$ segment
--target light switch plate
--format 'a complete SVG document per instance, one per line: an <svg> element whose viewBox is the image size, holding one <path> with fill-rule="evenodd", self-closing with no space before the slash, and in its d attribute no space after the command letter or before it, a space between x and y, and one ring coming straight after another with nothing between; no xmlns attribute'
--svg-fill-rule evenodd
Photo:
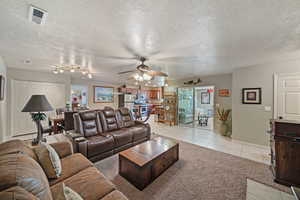
<svg viewBox="0 0 300 200"><path fill-rule="evenodd" d="M269 112L270 110L271 112L271 106L264 106L264 110Z"/></svg>

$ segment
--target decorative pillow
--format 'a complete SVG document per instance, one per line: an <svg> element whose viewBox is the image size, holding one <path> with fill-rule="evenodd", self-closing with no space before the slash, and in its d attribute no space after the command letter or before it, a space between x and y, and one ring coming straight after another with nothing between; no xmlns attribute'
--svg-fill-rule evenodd
<svg viewBox="0 0 300 200"><path fill-rule="evenodd" d="M61 175L62 171L61 161L60 160L59 156L53 147L46 143L42 142L39 146L35 148L35 152L38 158L40 164L44 170L48 178L57 178Z"/></svg>
<svg viewBox="0 0 300 200"><path fill-rule="evenodd" d="M83 200L83 199L80 195L70 188L66 186L65 185L63 182L61 183L59 183L58 190L57 189L54 195L53 193L53 199L58 200Z"/></svg>
<svg viewBox="0 0 300 200"><path fill-rule="evenodd" d="M66 186L65 185L63 182L63 189L64 195L66 200L83 200L83 199L80 195L70 188Z"/></svg>

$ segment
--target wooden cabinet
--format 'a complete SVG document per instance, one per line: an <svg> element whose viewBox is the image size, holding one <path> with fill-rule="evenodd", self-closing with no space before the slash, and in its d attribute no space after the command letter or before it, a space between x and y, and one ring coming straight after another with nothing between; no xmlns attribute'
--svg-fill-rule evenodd
<svg viewBox="0 0 300 200"><path fill-rule="evenodd" d="M271 147L271 166L276 182L290 186L292 185L296 186L300 186L300 123L279 120L271 121L272 130L270 143Z"/></svg>

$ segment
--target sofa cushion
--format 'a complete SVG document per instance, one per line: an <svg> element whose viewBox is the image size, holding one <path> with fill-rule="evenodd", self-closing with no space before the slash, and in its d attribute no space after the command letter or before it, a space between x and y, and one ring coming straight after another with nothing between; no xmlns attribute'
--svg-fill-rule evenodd
<svg viewBox="0 0 300 200"><path fill-rule="evenodd" d="M79 130L83 131L84 136L87 137L94 136L102 132L102 125L100 124L100 120L98 114L97 116L97 111L93 111L87 111L81 112L78 114L80 118L79 126L82 126L78 128Z"/></svg>
<svg viewBox="0 0 300 200"><path fill-rule="evenodd" d="M107 133L108 134L113 136L115 143L115 147L120 147L120 146L128 144L133 142L133 133L126 128L122 128L122 129L112 131Z"/></svg>
<svg viewBox="0 0 300 200"><path fill-rule="evenodd" d="M115 146L113 137L108 135L109 136L104 136L99 135L95 136L87 138L88 141L87 150L88 157L91 157L99 154L104 152L112 150L114 147Z"/></svg>
<svg viewBox="0 0 300 200"><path fill-rule="evenodd" d="M14 153L18 153L20 152L26 154L35 160L37 160L36 154L35 154L33 150L24 143L24 141L16 139L15 140L11 140L0 144L0 155L2 155Z"/></svg>
<svg viewBox="0 0 300 200"><path fill-rule="evenodd" d="M55 151L53 147L46 143L42 142L39 146L34 149L35 152L38 158L38 161L44 170L48 178L57 178L61 175L62 171L61 162L60 158L56 151Z"/></svg>
<svg viewBox="0 0 300 200"><path fill-rule="evenodd" d="M0 199L5 200L38 200L38 198L21 187L17 186L13 186L15 187L12 187L0 192Z"/></svg>
<svg viewBox="0 0 300 200"><path fill-rule="evenodd" d="M53 185L63 181L68 178L85 169L89 167L92 167L93 165L88 159L81 154L79 153L77 153L70 156L61 159L62 169L62 173L60 177L56 179L50 179L49 181L50 185Z"/></svg>
<svg viewBox="0 0 300 200"><path fill-rule="evenodd" d="M130 127L135 125L135 123L131 114L128 108L119 108L117 112L117 118L119 121L119 125L120 123L121 127Z"/></svg>
<svg viewBox="0 0 300 200"><path fill-rule="evenodd" d="M90 167L88 168L83 170L73 176L69 178L64 181L64 184L69 187L80 195L83 199L90 200L97 200L102 198L111 192L115 189L114 185L109 181L94 167ZM52 186L51 185L51 189L54 199L60 188L60 184L56 184Z"/></svg>
<svg viewBox="0 0 300 200"><path fill-rule="evenodd" d="M0 190L4 190L9 188L13 186L19 186L21 187L41 200L51 200L52 196L47 178L43 170L37 162L30 157L23 154L20 153L16 154L10 154L4 155L0 157Z"/></svg>
<svg viewBox="0 0 300 200"><path fill-rule="evenodd" d="M101 199L102 200L128 200L126 196L124 194L117 190L114 190L114 191L110 193Z"/></svg>
<svg viewBox="0 0 300 200"><path fill-rule="evenodd" d="M103 129L105 132L108 131L117 130L119 127L117 122L116 115L115 111L112 109L106 109L102 111L99 111L99 113L103 127Z"/></svg>
<svg viewBox="0 0 300 200"><path fill-rule="evenodd" d="M141 139L147 137L149 129L148 131L148 129L146 125L140 124L138 125L137 125L127 128L129 131L133 133L133 141L136 141Z"/></svg>

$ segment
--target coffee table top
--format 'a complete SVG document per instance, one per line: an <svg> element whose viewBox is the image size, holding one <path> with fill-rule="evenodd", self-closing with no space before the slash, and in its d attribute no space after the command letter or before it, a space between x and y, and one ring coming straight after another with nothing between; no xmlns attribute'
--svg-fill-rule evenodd
<svg viewBox="0 0 300 200"><path fill-rule="evenodd" d="M155 138L135 146L123 151L118 156L122 156L141 167L143 166L157 157L177 145L178 145L178 143L172 140L166 139L161 137L157 137Z"/></svg>

